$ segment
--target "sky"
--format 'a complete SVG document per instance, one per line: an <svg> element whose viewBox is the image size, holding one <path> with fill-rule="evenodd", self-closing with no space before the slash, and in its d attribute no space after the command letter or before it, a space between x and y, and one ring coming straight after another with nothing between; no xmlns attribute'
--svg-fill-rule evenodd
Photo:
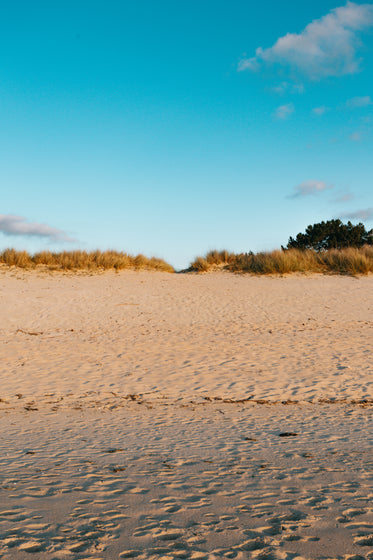
<svg viewBox="0 0 373 560"><path fill-rule="evenodd" d="M13 247L34 252L42 250L111 249L162 257L179 269L187 267L193 258L215 248L238 252L270 250L280 247L311 223L337 218L373 228L373 3L324 0L268 0L264 3L239 0L130 0L16 1L2 4L0 23L0 248Z"/></svg>

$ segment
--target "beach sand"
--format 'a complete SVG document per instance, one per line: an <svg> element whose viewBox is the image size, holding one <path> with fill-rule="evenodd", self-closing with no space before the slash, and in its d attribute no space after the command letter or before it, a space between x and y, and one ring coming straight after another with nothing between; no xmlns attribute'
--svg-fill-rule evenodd
<svg viewBox="0 0 373 560"><path fill-rule="evenodd" d="M373 277L309 276L267 277L213 273L204 275L133 272L95 274L51 273L3 269L0 278L0 559L80 559L155 558L174 559L256 558L269 560L373 558L373 404L372 334Z"/></svg>

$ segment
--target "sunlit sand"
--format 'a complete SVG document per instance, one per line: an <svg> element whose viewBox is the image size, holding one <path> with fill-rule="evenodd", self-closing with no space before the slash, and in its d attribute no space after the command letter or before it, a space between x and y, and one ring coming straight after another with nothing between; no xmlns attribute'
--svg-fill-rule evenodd
<svg viewBox="0 0 373 560"><path fill-rule="evenodd" d="M232 558L301 559L373 557L372 484L373 480L372 421L373 378L371 361L373 277L322 276L256 277L226 273L172 275L160 272L130 272L95 274L43 273L16 270L0 272L1 321L0 404L1 443L0 558L142 558Z"/></svg>

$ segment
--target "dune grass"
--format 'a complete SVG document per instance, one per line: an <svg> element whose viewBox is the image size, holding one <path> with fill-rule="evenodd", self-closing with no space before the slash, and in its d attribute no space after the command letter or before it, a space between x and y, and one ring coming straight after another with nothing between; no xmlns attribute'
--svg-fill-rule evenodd
<svg viewBox="0 0 373 560"><path fill-rule="evenodd" d="M373 272L373 246L365 246L361 248L349 248L319 252L308 250L303 251L295 249L283 250L276 250L271 252L247 253L236 254L225 251L211 251L203 257L197 257L191 265L189 270L199 272L205 272L217 269L222 269L234 272L242 272L260 275L270 274L303 273L328 273L332 274L361 275Z"/></svg>
<svg viewBox="0 0 373 560"><path fill-rule="evenodd" d="M355 275L363 275L373 271L373 246L366 246L361 248L350 248L318 252L311 250L303 250L293 249L254 253L250 252L238 254L226 251L210 251L203 257L196 257L187 271L204 272L215 270L225 270L233 272L249 273L259 275L297 273L321 273ZM174 268L164 260L153 257L149 258L141 254L133 256L124 252L112 251L72 251L54 252L44 251L33 254L13 249L6 249L0 253L0 264L10 267L14 267L26 269L40 269L60 271L85 271L122 270L126 269L135 270L155 270L169 272L175 272Z"/></svg>
<svg viewBox="0 0 373 560"><path fill-rule="evenodd" d="M174 268L165 261L154 257L148 258L141 254L133 256L123 252L111 251L112 250L102 251L97 250L89 252L80 250L74 251L53 252L45 251L33 254L33 255L25 251L18 251L14 249L7 249L0 253L0 264L21 268L28 269L42 268L50 270L73 271L82 270L95 271L115 269L113 270L133 269L138 270L142 269L174 272Z"/></svg>

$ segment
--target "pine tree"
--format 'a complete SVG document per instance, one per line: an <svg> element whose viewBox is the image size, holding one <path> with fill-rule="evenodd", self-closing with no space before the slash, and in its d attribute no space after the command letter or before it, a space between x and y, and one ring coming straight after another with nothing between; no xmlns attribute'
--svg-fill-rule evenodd
<svg viewBox="0 0 373 560"><path fill-rule="evenodd" d="M303 250L308 249L312 249L319 252L330 249L340 249L346 247L361 247L364 245L373 245L373 229L366 231L364 224L360 223L354 226L350 221L344 224L338 219L326 221L310 225L306 228L305 233L298 233L295 239L290 237L286 249L294 248Z"/></svg>

